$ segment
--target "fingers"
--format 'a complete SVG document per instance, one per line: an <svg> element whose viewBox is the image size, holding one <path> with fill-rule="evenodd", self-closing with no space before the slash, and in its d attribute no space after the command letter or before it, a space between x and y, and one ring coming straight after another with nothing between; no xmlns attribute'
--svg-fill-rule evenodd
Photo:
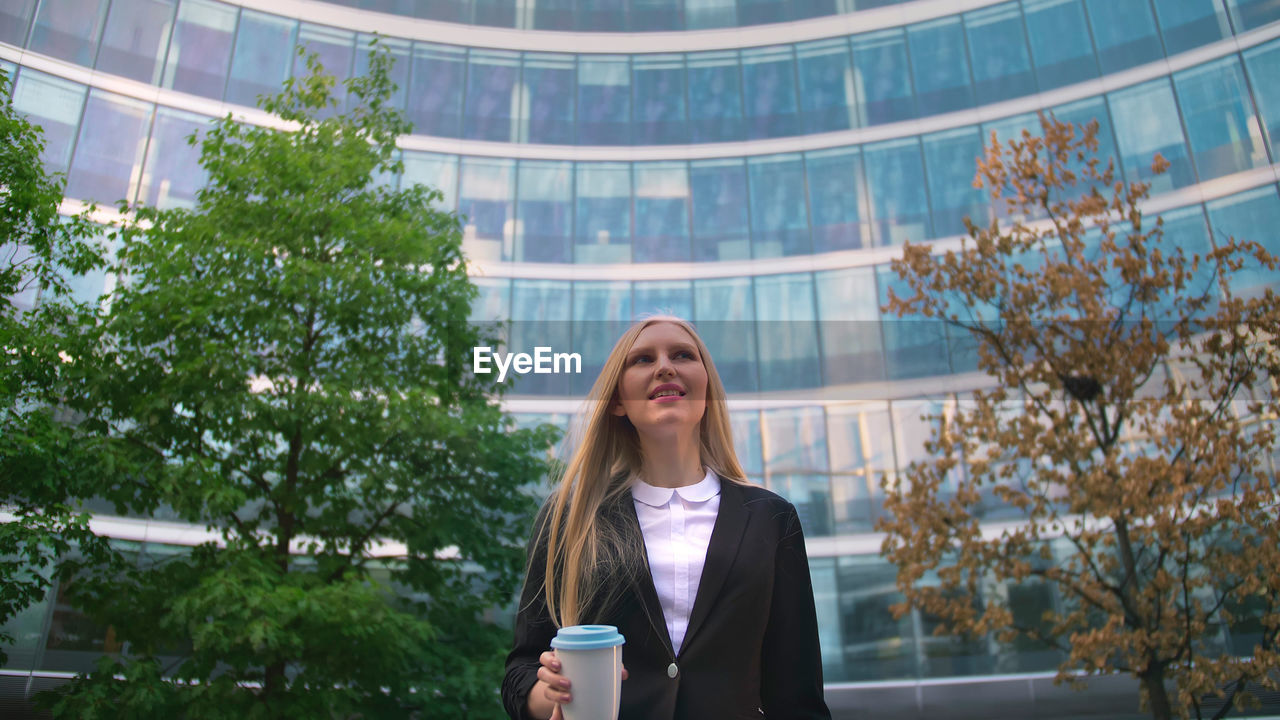
<svg viewBox="0 0 1280 720"><path fill-rule="evenodd" d="M628 680L629 674L624 664L622 668L621 675L622 680Z"/></svg>
<svg viewBox="0 0 1280 720"><path fill-rule="evenodd" d="M563 716L560 705L556 705L551 716L550 720L563 720Z"/></svg>
<svg viewBox="0 0 1280 720"><path fill-rule="evenodd" d="M540 682L544 696L547 700L557 704L570 702L573 698L569 692L570 686L569 680L560 675L561 665L558 659L553 652L543 652L539 659L541 666L536 673Z"/></svg>

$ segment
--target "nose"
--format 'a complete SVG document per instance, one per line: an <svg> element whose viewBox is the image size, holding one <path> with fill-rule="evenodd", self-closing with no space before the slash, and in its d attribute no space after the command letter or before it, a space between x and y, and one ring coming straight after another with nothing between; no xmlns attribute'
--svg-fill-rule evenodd
<svg viewBox="0 0 1280 720"><path fill-rule="evenodd" d="M660 353L655 370L655 375L659 377L668 376L674 376L675 372L674 367L668 354L666 353Z"/></svg>

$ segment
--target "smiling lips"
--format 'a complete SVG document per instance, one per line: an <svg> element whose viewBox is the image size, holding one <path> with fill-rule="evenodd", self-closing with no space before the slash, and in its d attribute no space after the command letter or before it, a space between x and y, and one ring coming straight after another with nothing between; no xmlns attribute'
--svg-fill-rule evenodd
<svg viewBox="0 0 1280 720"><path fill-rule="evenodd" d="M658 386L649 396L650 400L656 402L671 402L676 401L685 396L686 392L682 387L673 383L668 383Z"/></svg>

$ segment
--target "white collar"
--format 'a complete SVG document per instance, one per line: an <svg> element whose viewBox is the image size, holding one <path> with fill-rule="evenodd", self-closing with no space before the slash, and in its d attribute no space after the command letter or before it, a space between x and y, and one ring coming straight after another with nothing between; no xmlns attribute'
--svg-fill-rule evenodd
<svg viewBox="0 0 1280 720"><path fill-rule="evenodd" d="M647 505L658 508L665 507L672 498L673 494L677 493L685 500L689 502L704 502L719 494L720 490L720 482L715 473L707 469L704 478L696 484L676 488L658 487L637 479L630 489L634 498Z"/></svg>

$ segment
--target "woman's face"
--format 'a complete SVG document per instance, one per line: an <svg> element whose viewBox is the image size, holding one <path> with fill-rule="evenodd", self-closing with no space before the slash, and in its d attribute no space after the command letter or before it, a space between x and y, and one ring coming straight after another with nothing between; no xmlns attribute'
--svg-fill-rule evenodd
<svg viewBox="0 0 1280 720"><path fill-rule="evenodd" d="M643 329L625 358L617 391L618 401L613 410L615 415L627 417L640 434L656 439L697 429L706 409L707 373L697 346L687 331L677 325L665 322L656 322Z"/></svg>

